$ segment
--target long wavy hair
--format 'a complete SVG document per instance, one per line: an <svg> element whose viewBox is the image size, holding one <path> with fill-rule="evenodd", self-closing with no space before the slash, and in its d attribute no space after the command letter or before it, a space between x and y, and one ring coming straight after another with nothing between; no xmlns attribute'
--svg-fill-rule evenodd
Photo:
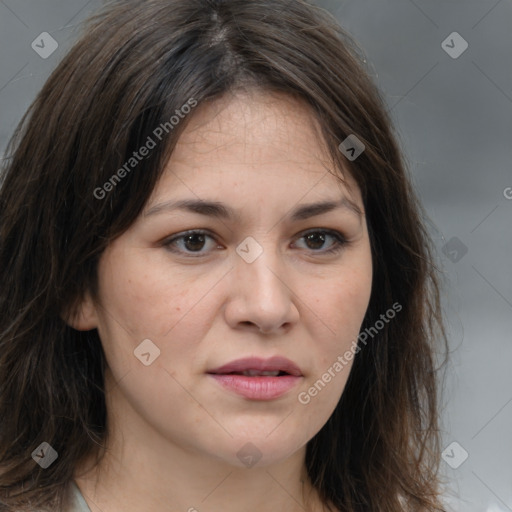
<svg viewBox="0 0 512 512"><path fill-rule="evenodd" d="M337 171L348 167L361 190L369 230L374 274L370 302L361 328L369 330L396 301L403 309L357 353L341 399L329 420L307 444L306 461L308 476L328 508L345 512L442 511L439 475L439 369L436 350L447 346L440 305L440 281L423 211L413 189L393 125L377 86L372 82L359 47L328 12L300 0L123 0L109 3L89 19L80 38L51 75L21 121L9 144L1 175L0 208L0 510L60 509L66 502L76 464L91 453L100 462L107 437L104 386L105 357L97 330L76 331L63 321L63 311L74 311L87 290L97 299L97 263L105 247L129 228L143 209L193 111L170 129L168 120L193 97L200 105L242 88L284 92L306 103L317 118ZM161 142L131 171L113 184L112 177L165 122ZM31 455L42 442L48 442L59 454L53 465L43 470ZM351 162L338 147L352 133L365 145L364 153Z"/></svg>

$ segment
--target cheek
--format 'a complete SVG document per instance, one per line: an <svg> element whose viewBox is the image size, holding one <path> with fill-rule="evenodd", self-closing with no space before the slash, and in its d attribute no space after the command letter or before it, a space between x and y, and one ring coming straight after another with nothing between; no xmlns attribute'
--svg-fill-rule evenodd
<svg viewBox="0 0 512 512"><path fill-rule="evenodd" d="M317 375L321 375L336 362L339 356L343 356L349 351L354 351L361 326L368 307L371 293L372 279L371 265L362 265L356 269L342 273L343 277L338 280L331 280L328 287L324 287L322 295L316 297L314 313L322 320L322 327L323 337L319 330L315 339L315 345L318 351L318 359L319 365L316 369ZM349 353L343 372L348 373L354 360ZM332 387L338 387L345 378L340 375L336 380L337 384Z"/></svg>
<svg viewBox="0 0 512 512"><path fill-rule="evenodd" d="M100 294L102 301L99 332L109 365L118 376L141 364L133 355L144 340L149 340L156 346L152 350L159 354L153 367L163 367L172 372L186 367L185 362L192 358L197 347L197 340L201 340L213 322L214 309L208 296L208 290L215 291L215 285L223 275L215 271L199 278L190 272L185 273L162 262L155 261L149 262L143 256L137 257L123 258L123 251L110 254L110 259L100 266L98 273L101 285Z"/></svg>
<svg viewBox="0 0 512 512"><path fill-rule="evenodd" d="M321 299L324 305L323 309L326 311L330 319L330 323L338 338L342 337L346 334L358 331L365 315L369 302L371 291L372 282L371 267L369 268L363 268L350 272L346 272L340 280L330 285L328 291Z"/></svg>
<svg viewBox="0 0 512 512"><path fill-rule="evenodd" d="M324 293L316 298L317 310L315 314L322 319L322 327L313 335L314 341L311 346L310 360L314 362L311 373L297 396L300 405L308 413L303 419L303 426L307 431L316 433L328 420L335 408L343 392L352 367L357 347L357 339L369 302L372 281L371 267L357 272L346 273L344 278L337 281L332 281L329 287L324 289Z"/></svg>
<svg viewBox="0 0 512 512"><path fill-rule="evenodd" d="M192 273L184 273L164 261L156 260L148 261L144 252L128 257L123 257L123 251L111 254L110 261L101 267L100 282L104 283L100 294L104 300L104 307L131 332L151 335L161 337L167 333L193 309L197 306L208 287L209 278L203 276L199 279L195 279ZM115 267L111 262L115 261Z"/></svg>

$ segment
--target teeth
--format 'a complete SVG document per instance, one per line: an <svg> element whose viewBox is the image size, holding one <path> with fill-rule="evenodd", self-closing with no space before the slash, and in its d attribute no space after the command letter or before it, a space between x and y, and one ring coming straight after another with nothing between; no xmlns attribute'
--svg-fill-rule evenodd
<svg viewBox="0 0 512 512"><path fill-rule="evenodd" d="M280 372L279 370L273 371L265 371L251 370L247 370L242 372L242 375L247 376L278 376Z"/></svg>

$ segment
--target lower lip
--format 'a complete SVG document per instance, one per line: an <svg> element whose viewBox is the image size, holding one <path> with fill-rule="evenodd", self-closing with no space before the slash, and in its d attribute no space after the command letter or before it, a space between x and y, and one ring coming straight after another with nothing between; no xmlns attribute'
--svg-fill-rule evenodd
<svg viewBox="0 0 512 512"><path fill-rule="evenodd" d="M301 377L289 375L279 376L255 376L251 377L247 376L232 374L208 374L212 377L224 387L246 398L256 400L269 400L277 398L289 391L301 380Z"/></svg>

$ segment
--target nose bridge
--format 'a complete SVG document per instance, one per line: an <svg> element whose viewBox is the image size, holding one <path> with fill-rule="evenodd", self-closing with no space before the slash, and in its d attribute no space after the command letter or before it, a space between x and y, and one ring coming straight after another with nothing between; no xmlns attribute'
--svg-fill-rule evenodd
<svg viewBox="0 0 512 512"><path fill-rule="evenodd" d="M261 329L269 331L277 328L284 323L292 320L290 313L293 306L292 301L292 294L287 283L285 267L273 236L261 237L259 241L252 237L247 237L236 249L238 257L236 262L235 277L237 283L236 287L239 295L238 299L243 303L243 317L238 320L257 324Z"/></svg>
<svg viewBox="0 0 512 512"><path fill-rule="evenodd" d="M272 236L259 237L259 241L249 235L237 248L237 252L239 259L237 262L237 270L242 282L246 283L254 290L254 294L269 296L279 291L283 287L282 276L279 280L279 273L283 273L283 266L280 261L279 251L275 246L275 242Z"/></svg>

